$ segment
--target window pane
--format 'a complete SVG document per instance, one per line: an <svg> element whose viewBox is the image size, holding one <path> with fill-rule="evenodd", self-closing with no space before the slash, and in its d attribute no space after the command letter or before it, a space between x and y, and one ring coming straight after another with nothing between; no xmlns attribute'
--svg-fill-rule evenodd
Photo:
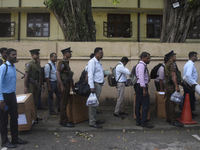
<svg viewBox="0 0 200 150"><path fill-rule="evenodd" d="M32 14L28 14L28 22L33 22L34 20L34 15Z"/></svg>
<svg viewBox="0 0 200 150"><path fill-rule="evenodd" d="M36 31L35 36L41 36L41 23L37 23L35 29L35 33Z"/></svg>
<svg viewBox="0 0 200 150"><path fill-rule="evenodd" d="M26 15L28 16L27 18L28 22L27 27L27 36L30 37L41 37L45 36L45 37L50 35L49 33L49 29L50 15L45 13L46 14L30 14ZM44 22L45 20L45 24Z"/></svg>
<svg viewBox="0 0 200 150"><path fill-rule="evenodd" d="M36 22L41 22L42 20L42 15L41 14L37 14L36 16L35 14Z"/></svg>
<svg viewBox="0 0 200 150"><path fill-rule="evenodd" d="M122 20L122 16L121 15L117 15L116 18L116 19L117 22L121 22Z"/></svg>
<svg viewBox="0 0 200 150"><path fill-rule="evenodd" d="M11 22L11 14L5 13L7 14L0 14L0 37L10 37L11 35L10 20Z"/></svg>
<svg viewBox="0 0 200 150"><path fill-rule="evenodd" d="M48 14L44 14L43 17L43 22L49 22L50 19L50 15Z"/></svg>
<svg viewBox="0 0 200 150"><path fill-rule="evenodd" d="M130 22L130 17L128 15L124 15L124 22Z"/></svg>

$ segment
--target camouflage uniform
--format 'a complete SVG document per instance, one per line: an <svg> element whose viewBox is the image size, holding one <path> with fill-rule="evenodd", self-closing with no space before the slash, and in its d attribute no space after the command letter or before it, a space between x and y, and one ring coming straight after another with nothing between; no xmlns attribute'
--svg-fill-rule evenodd
<svg viewBox="0 0 200 150"><path fill-rule="evenodd" d="M39 63L40 62L35 61L37 60L31 59L30 61L25 64L25 72L28 72L30 77L33 78L40 86L41 71L41 67ZM39 96L39 93L40 89L32 83L29 80L28 85L28 93L32 93L33 95L34 102L36 111L37 113L37 104Z"/></svg>
<svg viewBox="0 0 200 150"><path fill-rule="evenodd" d="M167 120L170 120L171 123L174 123L175 121L175 111L176 103L174 103L174 102L170 100L171 95L176 91L175 89L175 85L173 81L170 79L171 75L171 72L176 72L177 77L178 79L178 77L177 73L181 72L178 70L177 64L172 61L168 61L166 65L164 70L165 74L165 88L167 92L166 95L166 101L165 105Z"/></svg>
<svg viewBox="0 0 200 150"><path fill-rule="evenodd" d="M68 123L67 110L68 100L70 93L70 80L64 85L65 89L62 93L61 90L61 85L58 81L57 85L58 83L58 88L60 92L60 121L65 122L63 123ZM70 70L71 71L71 75L72 77L74 73L71 70L69 65L69 61L67 61L64 59L63 59L58 62L57 70L60 72L60 77L63 83L65 79L69 77L69 75L68 71Z"/></svg>

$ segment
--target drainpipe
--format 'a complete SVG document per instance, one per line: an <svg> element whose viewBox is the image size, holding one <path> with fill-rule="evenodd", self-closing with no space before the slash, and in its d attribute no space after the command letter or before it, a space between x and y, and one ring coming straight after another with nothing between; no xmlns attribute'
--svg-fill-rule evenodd
<svg viewBox="0 0 200 150"><path fill-rule="evenodd" d="M140 13L138 13L138 37L137 35L138 39L137 37L137 42L140 42ZM138 8L140 8L140 0L138 0Z"/></svg>
<svg viewBox="0 0 200 150"><path fill-rule="evenodd" d="M20 42L20 33L21 19L21 12L19 10L18 15L18 42ZM19 8L21 8L21 0L19 0Z"/></svg>

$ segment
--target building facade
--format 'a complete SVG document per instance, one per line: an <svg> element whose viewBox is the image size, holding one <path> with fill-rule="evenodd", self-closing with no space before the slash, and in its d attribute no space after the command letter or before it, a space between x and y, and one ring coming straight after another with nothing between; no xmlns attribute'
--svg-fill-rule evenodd
<svg viewBox="0 0 200 150"><path fill-rule="evenodd" d="M121 0L121 3L115 5L109 0L92 0L92 10L96 28L96 37L97 41L107 41L124 42L159 42L160 35L162 26L163 0ZM43 3L45 0L0 0L0 40L3 41L12 40L43 41L64 41L64 37L61 29L53 13L48 10ZM200 36L200 22L194 26L190 33L186 42L199 42Z"/></svg>

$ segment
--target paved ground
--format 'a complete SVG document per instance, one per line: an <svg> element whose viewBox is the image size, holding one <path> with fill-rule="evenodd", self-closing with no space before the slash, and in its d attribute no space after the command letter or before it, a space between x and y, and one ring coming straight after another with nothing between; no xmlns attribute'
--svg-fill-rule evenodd
<svg viewBox="0 0 200 150"><path fill-rule="evenodd" d="M98 114L98 116L100 120L104 120L105 122L102 129L96 129L88 126L88 121L85 121L77 124L76 123L74 128L69 128L60 126L59 123L59 115L54 115L56 116L49 115L48 110L43 111L41 110L38 111L39 116L43 118L43 122L42 120L39 124L33 126L31 130L38 130L59 131L77 131L86 132L93 131L91 132L98 131L120 131L125 130L125 131L146 130L154 131L167 130L181 130L185 130L185 128L192 129L200 129L200 110L200 105L197 105L197 109L196 112L199 116L195 117L194 120L197 121L197 124L191 125L186 125L182 128L180 128L170 125L166 123L166 119L162 118L157 118L155 111L155 107L151 105L150 112L150 123L156 126L154 127L156 128L150 129L144 128L136 125L135 119L133 117L133 110L131 107L127 107L126 106L125 111L129 113L129 116L128 116L123 119L118 118L113 116L114 107L108 106L102 106L98 107L98 111L102 112ZM180 119L181 113L181 111L180 111L177 106L176 111L176 117Z"/></svg>

